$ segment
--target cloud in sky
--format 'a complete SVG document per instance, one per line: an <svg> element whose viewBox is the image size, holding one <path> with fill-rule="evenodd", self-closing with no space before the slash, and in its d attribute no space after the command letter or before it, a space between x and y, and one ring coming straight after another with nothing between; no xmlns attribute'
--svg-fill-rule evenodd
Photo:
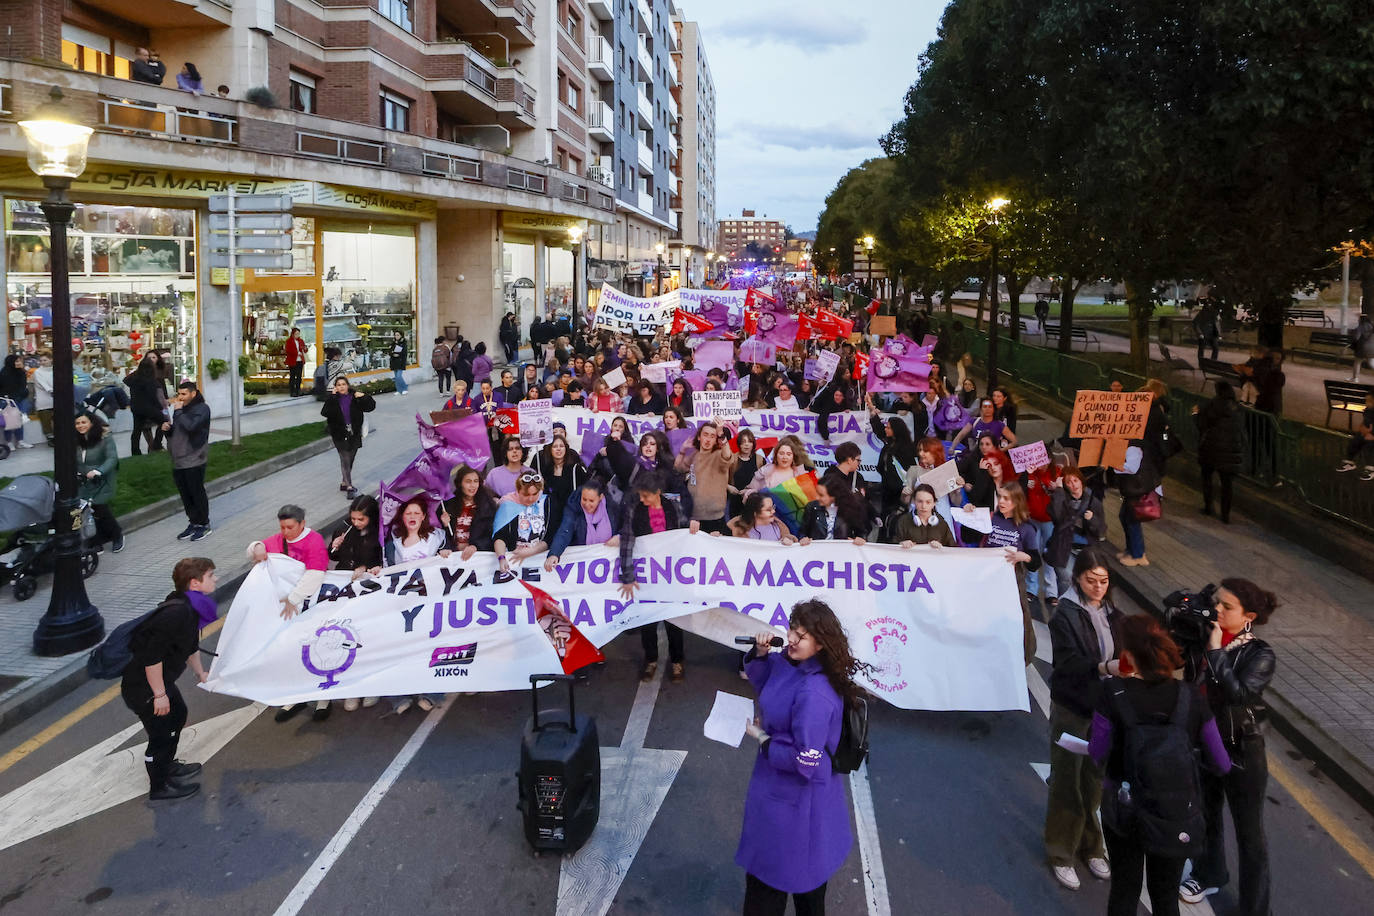
<svg viewBox="0 0 1374 916"><path fill-rule="evenodd" d="M881 153L878 140L901 114L905 93L917 76L919 56L933 38L946 0L848 0L844 4L814 0L679 0L684 17L700 22L717 98L717 210L721 217L748 207L784 220L799 231L814 228L826 196L848 170Z"/></svg>
<svg viewBox="0 0 1374 916"><path fill-rule="evenodd" d="M802 18L755 12L726 22L721 26L722 35L732 43L769 43L794 46L803 50L823 50L860 44L868 38L868 29L863 23L842 16L838 11Z"/></svg>

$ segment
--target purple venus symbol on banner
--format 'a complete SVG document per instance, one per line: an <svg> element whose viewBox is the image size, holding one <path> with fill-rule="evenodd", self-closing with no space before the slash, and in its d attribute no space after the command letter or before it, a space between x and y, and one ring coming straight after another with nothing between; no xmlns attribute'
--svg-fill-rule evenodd
<svg viewBox="0 0 1374 916"><path fill-rule="evenodd" d="M351 666L361 645L349 629L339 623L327 623L315 631L314 639L302 645L301 658L303 666L312 673L326 679L316 686L320 689L327 689L338 684L337 675L341 674ZM320 663L315 664L316 657Z"/></svg>

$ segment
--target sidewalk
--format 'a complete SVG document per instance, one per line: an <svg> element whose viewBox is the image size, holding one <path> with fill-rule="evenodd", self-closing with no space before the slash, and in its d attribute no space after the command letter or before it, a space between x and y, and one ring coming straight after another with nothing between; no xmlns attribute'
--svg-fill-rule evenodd
<svg viewBox="0 0 1374 916"><path fill-rule="evenodd" d="M295 502L307 510L307 524L327 529L342 518L348 508L344 494L339 491L338 457L332 449L210 500L214 533L196 544L175 540L187 522L181 513L128 533L128 548L116 555L106 549L97 572L86 583L89 597L103 614L107 631L151 608L171 590L170 570L178 557L197 555L214 559L222 583L247 570L246 544L276 531L275 509L284 502ZM379 395L377 411L369 415L371 432L357 456L353 480L362 492L375 491L377 483L400 472L419 450L414 417L443 405L433 386L416 383L408 396ZM10 589L0 589L0 707L47 678L61 677L71 665L84 663L85 653L56 658L40 658L31 653L32 632L48 605L52 576L45 576L37 595L25 602L16 602ZM249 431L249 421L262 429L280 428L319 419L319 404L312 400L288 407L244 417L244 430ZM227 432L228 418L216 418L213 429Z"/></svg>
<svg viewBox="0 0 1374 916"><path fill-rule="evenodd" d="M1145 526L1147 567L1116 567L1113 578L1137 602L1159 609L1164 596L1182 587L1194 591L1229 576L1248 578L1277 595L1281 605L1258 635L1273 646L1278 658L1277 672L1265 696L1271 700L1273 723L1310 752L1368 806L1374 799L1374 583L1272 533L1235 510L1229 527L1200 513L1201 496L1171 477L1166 483L1163 519ZM1119 544L1119 497L1108 495L1109 537Z"/></svg>
<svg viewBox="0 0 1374 916"><path fill-rule="evenodd" d="M1314 364L1288 359L1283 367L1286 378L1283 395L1283 418L1341 432L1347 429L1340 421L1346 418L1341 412L1332 417L1333 426L1326 427L1327 403L1323 380L1348 380L1351 372L1351 363ZM1202 373L1167 369L1156 337L1152 337L1150 349L1151 373L1173 386L1209 395L1212 391L1211 385L1203 386ZM1084 325L1100 342L1100 353L1130 353L1130 338L1097 329L1085 321ZM1248 348L1222 345L1218 359L1230 365L1246 362L1251 356ZM1196 345L1177 344L1169 347L1171 355L1196 366ZM956 300L954 311L971 329L977 308ZM1099 350L1094 346L1085 353L1077 344L1071 355L1090 360ZM1045 340L1039 335L1022 335L1022 342L1034 346L1042 346ZM1361 381L1374 383L1374 372L1366 370ZM1033 319L1024 301L1023 316ZM1009 340L1005 326L998 339ZM936 318L942 315L941 306L936 306ZM1058 341L1051 339L1052 349Z"/></svg>

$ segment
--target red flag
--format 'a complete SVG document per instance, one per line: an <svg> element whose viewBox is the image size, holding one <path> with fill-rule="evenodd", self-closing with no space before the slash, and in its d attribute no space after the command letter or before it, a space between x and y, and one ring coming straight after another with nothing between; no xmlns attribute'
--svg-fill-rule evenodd
<svg viewBox="0 0 1374 916"><path fill-rule="evenodd" d="M882 304L880 300L874 298L865 309L870 316L875 316L879 310Z"/></svg>
<svg viewBox="0 0 1374 916"><path fill-rule="evenodd" d="M752 336L757 333L758 321L758 311L750 309L746 307L743 312L744 321L743 328L745 336Z"/></svg>
<svg viewBox="0 0 1374 916"><path fill-rule="evenodd" d="M778 301L774 298L756 288L751 288L747 291L745 306L746 309L755 308L763 308L772 310L778 306Z"/></svg>
<svg viewBox="0 0 1374 916"><path fill-rule="evenodd" d="M854 362L854 369L853 376L855 380L863 380L866 376L869 363L869 358L868 354L856 352Z"/></svg>
<svg viewBox="0 0 1374 916"><path fill-rule="evenodd" d="M604 661L604 656L568 619L560 603L547 593L527 582L522 582L533 597L537 611L537 620L559 654L564 674L571 674L593 663Z"/></svg>
<svg viewBox="0 0 1374 916"><path fill-rule="evenodd" d="M817 308L816 319L826 328L827 339L846 338L853 332L853 321L839 316L830 310L823 308Z"/></svg>
<svg viewBox="0 0 1374 916"><path fill-rule="evenodd" d="M696 333L705 333L711 330L714 326L710 320L680 308L675 310L670 333L675 335L687 330Z"/></svg>
<svg viewBox="0 0 1374 916"><path fill-rule="evenodd" d="M496 409L488 418L487 423L489 427L494 428L503 436L519 434L518 409L514 407Z"/></svg>
<svg viewBox="0 0 1374 916"><path fill-rule="evenodd" d="M799 321L796 338L799 341L818 339L834 339L825 337L826 328L822 323L803 312L799 317Z"/></svg>

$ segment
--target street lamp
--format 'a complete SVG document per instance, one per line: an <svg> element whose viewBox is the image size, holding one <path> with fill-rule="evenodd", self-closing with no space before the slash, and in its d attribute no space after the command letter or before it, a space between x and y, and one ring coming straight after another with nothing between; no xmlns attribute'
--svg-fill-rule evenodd
<svg viewBox="0 0 1374 916"><path fill-rule="evenodd" d="M580 224L573 224L567 229L570 240L574 247L573 278L573 286L570 307L570 327L575 336L578 329L578 303L581 296L581 288L586 282L582 279L585 272L581 269L583 252L582 245L584 230Z"/></svg>
<svg viewBox="0 0 1374 916"><path fill-rule="evenodd" d="M873 294L872 261L875 239L871 235L867 235L862 238L862 243L866 251L867 283L869 295Z"/></svg>
<svg viewBox="0 0 1374 916"><path fill-rule="evenodd" d="M990 255L990 305L989 338L987 364L989 392L998 385L997 357L998 353L998 273L997 265L998 251L998 223L1000 212L1011 202L1006 198L998 196L989 200L986 206L991 215L991 224L993 228Z"/></svg>
<svg viewBox="0 0 1374 916"><path fill-rule="evenodd" d="M663 258L666 248L663 242L659 242L655 244L655 249L657 256L657 265L655 277L656 281L656 295L662 295L664 291L663 286L664 285L663 274L664 261Z"/></svg>
<svg viewBox="0 0 1374 916"><path fill-rule="evenodd" d="M67 228L76 209L66 193L73 179L84 173L91 128L76 122L62 104L62 92L54 86L48 103L40 106L19 123L28 145L28 165L42 180L49 193L40 206L50 226L51 309L53 368L54 476L57 492L53 521L56 538L53 584L49 605L33 634L34 653L41 656L64 655L84 650L100 642L104 635L104 620L87 595L82 574L82 522L76 465L75 400L72 355L71 304L69 288Z"/></svg>

